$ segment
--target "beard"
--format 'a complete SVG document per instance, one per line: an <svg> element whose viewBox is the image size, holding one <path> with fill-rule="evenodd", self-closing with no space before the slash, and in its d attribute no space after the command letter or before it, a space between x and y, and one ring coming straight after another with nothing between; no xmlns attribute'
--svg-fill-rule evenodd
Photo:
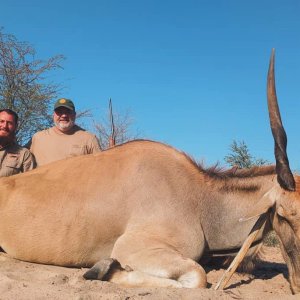
<svg viewBox="0 0 300 300"><path fill-rule="evenodd" d="M15 135L9 135L5 136L0 136L0 145L3 146L7 145L7 144L11 143L11 142L16 140Z"/></svg>
<svg viewBox="0 0 300 300"><path fill-rule="evenodd" d="M62 122L62 123L58 121L56 123L55 121L55 125L63 132L66 132L73 128L74 124L75 124L74 120L70 120L66 123Z"/></svg>

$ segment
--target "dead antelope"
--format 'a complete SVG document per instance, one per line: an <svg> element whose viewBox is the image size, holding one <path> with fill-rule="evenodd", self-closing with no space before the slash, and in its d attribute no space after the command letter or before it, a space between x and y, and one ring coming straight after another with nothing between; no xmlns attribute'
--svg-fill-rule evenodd
<svg viewBox="0 0 300 300"><path fill-rule="evenodd" d="M145 286L199 288L206 287L206 275L202 266L196 262L207 253L213 254L225 250L239 249L262 214L267 220L254 239L257 244L272 226L280 238L282 252L288 266L292 291L297 294L300 290L300 177L291 173L286 152L286 137L281 120L276 97L274 77L274 54L272 54L268 77L268 104L272 131L275 142L276 166L257 167L248 171L219 173L205 170L186 155L166 145L150 141L138 141L130 142L95 155L76 157L46 165L30 172L0 179L0 247L11 256L24 261L64 266L85 267L95 266L85 274L86 278L102 279L128 286Z"/></svg>

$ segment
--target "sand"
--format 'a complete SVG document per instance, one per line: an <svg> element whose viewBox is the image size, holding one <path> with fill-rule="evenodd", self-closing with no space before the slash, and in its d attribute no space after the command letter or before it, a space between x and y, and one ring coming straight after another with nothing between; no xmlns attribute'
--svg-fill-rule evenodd
<svg viewBox="0 0 300 300"><path fill-rule="evenodd" d="M202 289L144 288L124 288L112 283L106 282L85 280L82 276L87 269L82 269L68 268L46 265L42 265L19 261L9 257L4 253L0 253L0 299L80 299L84 300L97 299L118 299L127 300L140 299L147 300L168 299L172 300L181 299L271 299L300 299L300 295L292 295L287 278L288 272L279 248L275 247L269 247L263 246L264 254L261 262L251 274L245 274L235 273L229 283L227 288L222 291L215 291L214 287L224 272L224 269L214 269L210 266L206 267L208 278L208 289Z"/></svg>

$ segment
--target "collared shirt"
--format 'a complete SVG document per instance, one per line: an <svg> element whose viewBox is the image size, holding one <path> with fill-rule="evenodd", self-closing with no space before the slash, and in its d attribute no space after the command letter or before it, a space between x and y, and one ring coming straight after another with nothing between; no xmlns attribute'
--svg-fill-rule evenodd
<svg viewBox="0 0 300 300"><path fill-rule="evenodd" d="M34 156L38 167L55 161L76 156L89 154L94 153L101 151L100 145L96 136L76 125L75 124L73 129L70 133L66 133L58 132L54 127L35 133L30 142L26 145Z"/></svg>
<svg viewBox="0 0 300 300"><path fill-rule="evenodd" d="M35 167L35 162L34 158L28 149L22 147L14 142L0 149L0 177L5 177L24 172L31 170Z"/></svg>

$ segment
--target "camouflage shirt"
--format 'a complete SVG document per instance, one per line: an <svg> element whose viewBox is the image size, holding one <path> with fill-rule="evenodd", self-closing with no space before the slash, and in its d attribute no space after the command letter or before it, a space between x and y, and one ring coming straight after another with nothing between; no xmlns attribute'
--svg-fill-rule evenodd
<svg viewBox="0 0 300 300"><path fill-rule="evenodd" d="M13 175L21 172L25 172L34 168L35 166L35 161L33 156L28 149L22 147L15 143L12 143L0 149L0 177L5 177Z"/></svg>

